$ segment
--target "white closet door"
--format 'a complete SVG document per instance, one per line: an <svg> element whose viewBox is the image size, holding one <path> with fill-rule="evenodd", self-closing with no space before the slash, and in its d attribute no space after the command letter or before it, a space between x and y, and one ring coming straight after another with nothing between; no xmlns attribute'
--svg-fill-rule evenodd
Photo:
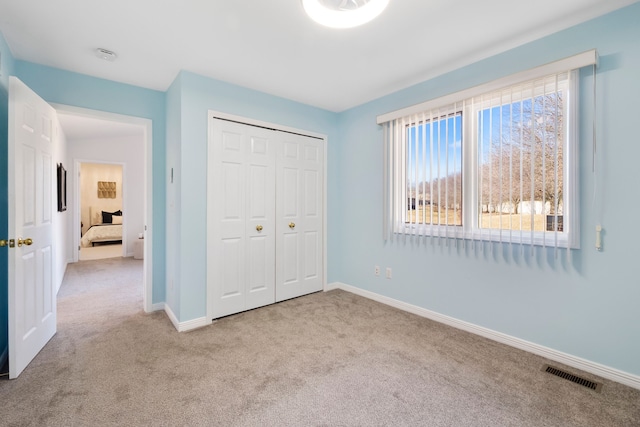
<svg viewBox="0 0 640 427"><path fill-rule="evenodd" d="M209 227L207 247L208 273L207 297L208 311L212 318L220 317L266 305L275 302L275 173L275 133L265 129L222 120L214 120L212 139L209 148L208 202Z"/></svg>
<svg viewBox="0 0 640 427"><path fill-rule="evenodd" d="M318 291L323 290L323 188L324 152L321 140L282 132L278 146L276 181L277 203L276 211L277 227L276 257L278 261L276 268L276 302Z"/></svg>

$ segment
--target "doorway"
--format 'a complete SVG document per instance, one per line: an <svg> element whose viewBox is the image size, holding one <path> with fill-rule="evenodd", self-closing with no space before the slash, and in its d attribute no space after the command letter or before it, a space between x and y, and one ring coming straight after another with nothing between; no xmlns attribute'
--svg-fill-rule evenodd
<svg viewBox="0 0 640 427"><path fill-rule="evenodd" d="M126 231L131 219L134 223L133 227L141 228L143 221L141 209L136 209L135 215L130 215L129 209L123 209L124 196L126 192L126 184L123 171L125 165L118 163L102 163L78 162L79 198L80 231L79 260L83 261L119 257L126 257L130 254L127 248ZM135 195L140 201L139 205L142 206L142 197Z"/></svg>
<svg viewBox="0 0 640 427"><path fill-rule="evenodd" d="M67 140L67 157L73 165L73 170L69 181L70 197L68 204L72 212L70 216L72 235L71 262L79 261L81 236L84 226L81 210L80 165L84 163L105 164L109 163L122 165L123 183L122 208L111 211L121 210L127 219L127 224L123 224L122 251L123 256L134 256L134 248L143 255L143 307L146 312L153 311L152 302L152 245L153 241L152 214L152 121L147 119L64 105L54 104Z"/></svg>

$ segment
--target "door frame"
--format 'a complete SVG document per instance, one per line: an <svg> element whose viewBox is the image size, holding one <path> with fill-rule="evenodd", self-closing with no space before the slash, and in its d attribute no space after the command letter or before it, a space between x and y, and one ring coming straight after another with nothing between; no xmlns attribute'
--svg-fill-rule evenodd
<svg viewBox="0 0 640 427"><path fill-rule="evenodd" d="M74 165L73 176L77 179L74 179L74 202L73 206L74 240L73 262L79 262L79 249L81 237L76 225L81 222L81 178L80 173L82 164L95 164L120 166L122 173L121 181L122 189L122 204L121 208L124 213L123 219L122 238L122 256L127 257L127 232L128 226L126 220L125 222L127 209L125 196L127 193L127 182L126 175L127 167L125 163L96 160L82 159L73 159Z"/></svg>
<svg viewBox="0 0 640 427"><path fill-rule="evenodd" d="M325 134L287 126L236 115L214 110L208 110L207 129L207 152L209 151L209 147L213 140L213 119L219 119L228 120L247 125L254 126L316 138L322 140L324 153L323 172L322 207L323 216L322 257L323 291L327 291L327 191L327 166L328 136ZM205 297L207 302L206 307L206 318L210 321L213 319L211 310L209 305L208 288ZM208 227L208 213L207 211L207 229Z"/></svg>
<svg viewBox="0 0 640 427"><path fill-rule="evenodd" d="M146 313L154 311L152 296L153 296L153 202L153 147L152 120L140 117L125 115L55 103L50 103L56 111L79 116L141 126L144 131L143 139L144 159L144 209L144 248L143 271L143 308ZM74 211L74 224L78 224L79 202L76 192ZM78 227L71 227L74 231L74 246L78 243L80 239ZM74 249L74 262L78 257L78 250ZM76 187L78 184L77 173L75 177ZM101 163L94 161L87 161L94 163ZM123 181L125 171L123 167Z"/></svg>

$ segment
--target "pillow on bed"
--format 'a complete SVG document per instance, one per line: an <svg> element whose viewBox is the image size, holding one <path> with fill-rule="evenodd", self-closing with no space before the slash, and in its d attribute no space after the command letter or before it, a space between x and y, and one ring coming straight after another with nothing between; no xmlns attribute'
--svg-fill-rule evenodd
<svg viewBox="0 0 640 427"><path fill-rule="evenodd" d="M102 222L103 224L112 223L112 221L113 213L109 212L102 211Z"/></svg>
<svg viewBox="0 0 640 427"><path fill-rule="evenodd" d="M102 211L102 223L105 224L110 223L114 223L113 218L115 216L123 217L122 216L122 210L112 212ZM122 223L121 221L120 224Z"/></svg>
<svg viewBox="0 0 640 427"><path fill-rule="evenodd" d="M123 217L121 216L113 215L112 218L112 223L115 224L122 224L123 222Z"/></svg>

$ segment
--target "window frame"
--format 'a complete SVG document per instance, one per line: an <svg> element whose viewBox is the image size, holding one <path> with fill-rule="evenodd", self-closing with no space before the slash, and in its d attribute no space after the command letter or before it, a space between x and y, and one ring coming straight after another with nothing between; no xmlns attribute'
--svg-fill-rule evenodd
<svg viewBox="0 0 640 427"><path fill-rule="evenodd" d="M510 89L506 87L486 92L487 98L481 95L481 101L462 99L443 108L424 111L423 115L415 114L416 120L403 121L401 126L400 157L396 161L404 164L395 166L401 170L396 177L401 179L393 209L397 212L395 224L392 224L394 233L399 234L490 241L495 242L578 248L580 244L579 231L578 139L579 71L575 69L567 72L567 79L555 87L555 91L546 92L543 85L533 85L533 91L528 98L523 91L517 100L512 97L507 101L494 94ZM552 231L514 230L499 228L482 228L479 223L480 183L479 171L480 167L479 131L478 114L484 110L511 104L547 93L557 92L559 90L566 91L566 98L563 102L564 127L563 150L563 232ZM461 114L462 127L461 144L461 154L462 194L460 198L462 221L462 225L445 225L426 223L408 222L408 163L409 131L411 127L426 123L425 117L446 117ZM524 86L547 78L540 77L518 84ZM431 113L437 110L437 115Z"/></svg>

